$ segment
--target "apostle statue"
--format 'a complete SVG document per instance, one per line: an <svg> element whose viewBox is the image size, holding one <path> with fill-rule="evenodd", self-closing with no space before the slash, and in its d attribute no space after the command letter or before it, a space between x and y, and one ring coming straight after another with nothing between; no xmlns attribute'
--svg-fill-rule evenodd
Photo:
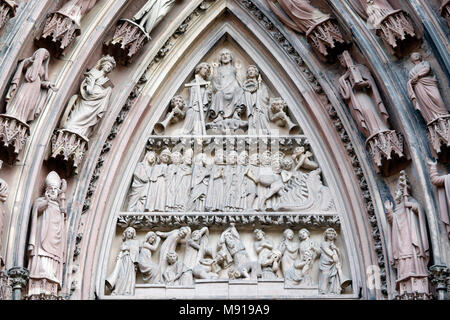
<svg viewBox="0 0 450 320"><path fill-rule="evenodd" d="M172 8L175 4L176 0L148 0L147 2L137 14L133 17L133 21L140 25L149 35L154 28L155 28L168 13Z"/></svg>
<svg viewBox="0 0 450 320"><path fill-rule="evenodd" d="M31 229L29 238L28 249L29 262L28 267L30 273L28 285L28 296L37 296L42 295L56 297L61 288L63 271L63 266L65 259L66 231L65 223L66 213L65 195L67 184L65 180L60 178L58 174L52 171L47 176L45 180L45 192L44 196L39 198L34 201L31 217Z"/></svg>
<svg viewBox="0 0 450 320"><path fill-rule="evenodd" d="M240 187L239 183L241 179L238 175L237 159L238 155L236 151L231 151L227 154L226 161L226 165L224 171L224 189L225 193L224 202L224 207L226 211L236 211L237 207L240 202L239 187Z"/></svg>
<svg viewBox="0 0 450 320"><path fill-rule="evenodd" d="M225 189L225 180L224 171L225 173L224 153L222 149L217 149L215 155L214 160L214 164L211 169L210 174L210 178L206 200L205 207L207 211L224 211Z"/></svg>
<svg viewBox="0 0 450 320"><path fill-rule="evenodd" d="M252 65L247 68L247 79L243 85L245 103L247 108L247 115L249 123L248 127L249 127L248 131L249 135L255 135L259 134L266 135L270 134L270 129L268 113L270 99L267 87L263 82L259 71L257 67Z"/></svg>
<svg viewBox="0 0 450 320"><path fill-rule="evenodd" d="M151 231L146 234L145 239L140 251L138 261L139 270L143 276L143 282L152 284L156 282L159 277L159 265L153 262L152 257L153 253L158 249L161 242L161 237L157 236L155 232Z"/></svg>
<svg viewBox="0 0 450 320"><path fill-rule="evenodd" d="M347 279L342 272L342 254L335 244L335 241L337 237L336 231L332 228L328 228L324 234L324 240L320 246L321 253L319 263L319 294L341 294L344 288L351 284L351 280Z"/></svg>
<svg viewBox="0 0 450 320"><path fill-rule="evenodd" d="M120 295L131 296L135 294L136 274L140 251L140 241L136 239L136 230L129 226L123 233L122 238L122 242L113 272L109 275L105 281L110 290L112 290L112 295Z"/></svg>
<svg viewBox="0 0 450 320"><path fill-rule="evenodd" d="M438 197L441 219L444 224L447 235L450 240L450 174L446 175L440 176L437 169L437 163L433 162L428 162L428 166L430 170L430 175L431 181L438 189Z"/></svg>
<svg viewBox="0 0 450 320"><path fill-rule="evenodd" d="M147 198L146 209L151 212L164 212L166 208L167 184L168 186L167 175L168 166L171 160L171 153L169 149L164 149L161 153L159 157L159 163L155 164L152 171L150 179L150 184Z"/></svg>
<svg viewBox="0 0 450 320"><path fill-rule="evenodd" d="M219 122L220 120L232 118L236 110L244 106L243 95L243 90L239 84L236 67L234 65L234 57L231 51L227 49L223 49L219 55L219 64L217 71L212 81L213 89L213 99L209 111L211 118L215 119L214 122Z"/></svg>
<svg viewBox="0 0 450 320"><path fill-rule="evenodd" d="M97 63L94 68L90 70L85 74L85 78L80 87L80 95L73 96L69 102L66 113L63 117L61 124L62 129L76 134L88 140L95 126L103 116L109 105L112 89L111 87L105 87L109 80L107 76L116 66L115 59L110 56L103 56Z"/></svg>
<svg viewBox="0 0 450 320"><path fill-rule="evenodd" d="M340 57L342 65L347 68L347 72L339 79L341 96L348 104L352 115L359 129L364 136L368 138L380 132L389 131L388 124L388 120L389 116L386 110L375 82L368 68L362 65L355 65L349 53L346 50Z"/></svg>
<svg viewBox="0 0 450 320"><path fill-rule="evenodd" d="M144 161L140 162L137 166L135 171L133 175L133 180L129 196L127 211L130 212L144 212L149 190L150 182L153 166L155 165L157 157L153 151L149 151L145 156Z"/></svg>
<svg viewBox="0 0 450 320"><path fill-rule="evenodd" d="M199 212L205 212L205 207L206 199L208 194L209 186L210 175L209 168L203 166L206 165L206 157L204 153L195 155L193 172L191 186L191 190L189 202L188 207L190 211Z"/></svg>
<svg viewBox="0 0 450 320"><path fill-rule="evenodd" d="M435 120L443 116L447 116L449 114L438 87L438 82L435 76L433 75L430 63L427 61L423 61L422 55L416 52L411 55L411 60L414 65L413 69L409 72L408 93L416 109L420 111L427 124L429 124Z"/></svg>
<svg viewBox="0 0 450 320"><path fill-rule="evenodd" d="M183 162L178 166L176 176L174 202L174 211L186 211L187 209L190 194L192 175L193 167L192 169L193 155L193 149L188 149L184 151L183 159L182 157Z"/></svg>
<svg viewBox="0 0 450 320"><path fill-rule="evenodd" d="M41 48L36 51L31 58L27 58L20 62L14 75L5 99L7 103L6 108L6 116L13 118L24 124L35 119L35 117L42 111L39 107L39 103L41 96L41 89L49 89L56 91L56 87L48 79L48 68L50 57L49 51Z"/></svg>
<svg viewBox="0 0 450 320"><path fill-rule="evenodd" d="M166 179L166 186L167 190L166 195L166 200L165 207L168 212L172 211L176 211L175 203L175 199L177 192L178 187L177 183L178 181L177 176L183 174L179 169L182 162L182 155L179 151L175 151L170 154L171 163L168 165L167 170L165 175Z"/></svg>
<svg viewBox="0 0 450 320"><path fill-rule="evenodd" d="M190 93L189 100L187 107L185 122L183 129L183 134L202 135L206 134L205 114L211 102L212 96L210 79L212 74L212 68L210 64L203 62L198 65L195 70L195 80L193 83L186 85L189 89Z"/></svg>
<svg viewBox="0 0 450 320"><path fill-rule="evenodd" d="M8 184L4 180L0 178L0 268L3 263L4 263L2 255L3 241L3 237L4 227L7 221L6 210L5 204L7 200L9 194L8 189ZM0 170L2 167L3 163L0 159Z"/></svg>
<svg viewBox="0 0 450 320"><path fill-rule="evenodd" d="M387 219L391 227L388 236L388 241L390 244L390 250L391 262L397 270L397 275L396 288L401 296L405 294L420 294L427 295L429 294L427 265L429 261L429 247L425 216L419 204L414 198L410 196L410 186L406 174L402 170L398 184L398 188L395 194L395 207L390 201L386 201L385 206Z"/></svg>

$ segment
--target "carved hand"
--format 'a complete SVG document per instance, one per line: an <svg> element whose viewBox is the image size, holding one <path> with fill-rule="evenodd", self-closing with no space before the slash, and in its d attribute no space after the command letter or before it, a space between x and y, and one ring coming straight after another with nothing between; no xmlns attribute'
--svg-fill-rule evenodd
<svg viewBox="0 0 450 320"><path fill-rule="evenodd" d="M389 212L391 212L393 209L393 203L390 201L388 199L385 203L385 209Z"/></svg>

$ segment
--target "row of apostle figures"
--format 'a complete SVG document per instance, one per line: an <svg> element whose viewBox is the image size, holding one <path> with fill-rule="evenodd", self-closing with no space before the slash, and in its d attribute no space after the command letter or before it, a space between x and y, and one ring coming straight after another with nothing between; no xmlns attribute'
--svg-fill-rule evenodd
<svg viewBox="0 0 450 320"><path fill-rule="evenodd" d="M352 283L342 272L343 254L336 245L337 233L332 227L324 232L323 241L318 245L311 237L308 229L301 229L298 234L299 242L296 241L294 231L290 229L285 229L281 242L276 246L272 240L268 238L263 230L259 229L254 230L253 246L257 256L257 260L252 260L236 227L232 225L222 232L215 247L209 247L209 229L205 227L191 232L191 227L183 227L168 232L152 231L147 233L143 242L137 239L135 229L129 226L123 233L122 242L113 271L105 280L113 295L134 295L137 269L142 274L144 283L151 284L164 284L170 286L194 286L194 279L213 280L223 278L232 280L249 279L284 279L286 285L312 288L318 286L319 294L341 294L343 289ZM312 273L316 260L319 260L319 272L318 283L314 281ZM178 246L183 248L184 254L180 255L177 251ZM151 258L159 252L159 259Z"/></svg>
<svg viewBox="0 0 450 320"><path fill-rule="evenodd" d="M234 133L239 129L244 130L248 129L248 134L253 135L261 134L266 135L271 134L270 121L281 127L286 127L290 133L297 133L301 130L298 125L293 122L288 114L288 107L282 99L270 97L268 88L262 79L259 69L253 65L248 66L245 80L242 84L237 69L234 65L233 53L227 49L223 49L219 56L219 62L213 73L213 68L209 63L203 62L198 65L195 70L195 80L185 85L189 90L189 98L186 104L182 96L176 96L171 102L171 110L162 122L158 123L155 127L155 133L164 134L167 125L184 120L182 131L183 135L204 135L209 129L217 133Z"/></svg>
<svg viewBox="0 0 450 320"><path fill-rule="evenodd" d="M128 200L127 212L169 212L178 211L205 212L223 211L232 212L269 210L285 211L307 209L315 209L319 211L330 211L334 205L329 189L322 184L317 163L309 158L313 155L303 147L296 147L292 155L285 155L281 152L272 153L268 151L249 155L247 151L238 152L232 151L226 153L221 149L216 150L214 157L209 158L205 153L200 153L195 156L191 148L183 152L164 149L159 156L154 151L149 151L142 162L136 168Z"/></svg>

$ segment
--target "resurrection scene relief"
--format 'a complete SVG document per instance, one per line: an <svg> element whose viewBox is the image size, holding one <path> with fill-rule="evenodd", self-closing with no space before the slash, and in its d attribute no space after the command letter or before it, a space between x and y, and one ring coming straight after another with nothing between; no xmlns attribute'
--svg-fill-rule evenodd
<svg viewBox="0 0 450 320"><path fill-rule="evenodd" d="M164 110L155 122L144 151L131 179L129 191L118 216L115 237L112 244L105 280L105 292L107 296L131 296L139 298L224 298L257 297L297 298L306 297L347 297L353 294L350 263L341 223L342 212L338 212L335 200L309 142L294 114L302 108L301 102L293 106L285 100L255 62L240 52L237 46L225 41L210 52L193 70L173 97L163 106L152 106Z"/></svg>

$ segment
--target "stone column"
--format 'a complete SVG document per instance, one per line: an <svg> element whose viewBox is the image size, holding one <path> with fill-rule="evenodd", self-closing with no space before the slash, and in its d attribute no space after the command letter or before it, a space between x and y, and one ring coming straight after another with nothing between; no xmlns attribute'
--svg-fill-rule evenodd
<svg viewBox="0 0 450 320"><path fill-rule="evenodd" d="M10 269L9 268L8 275L10 279L13 292L13 300L21 300L22 298L22 289L26 287L28 280L29 276L29 272L26 268L22 267L14 267Z"/></svg>
<svg viewBox="0 0 450 320"><path fill-rule="evenodd" d="M450 283L450 270L447 266L441 265L435 265L430 268L430 275L431 283L435 286L437 294L437 300L449 300L448 291Z"/></svg>

